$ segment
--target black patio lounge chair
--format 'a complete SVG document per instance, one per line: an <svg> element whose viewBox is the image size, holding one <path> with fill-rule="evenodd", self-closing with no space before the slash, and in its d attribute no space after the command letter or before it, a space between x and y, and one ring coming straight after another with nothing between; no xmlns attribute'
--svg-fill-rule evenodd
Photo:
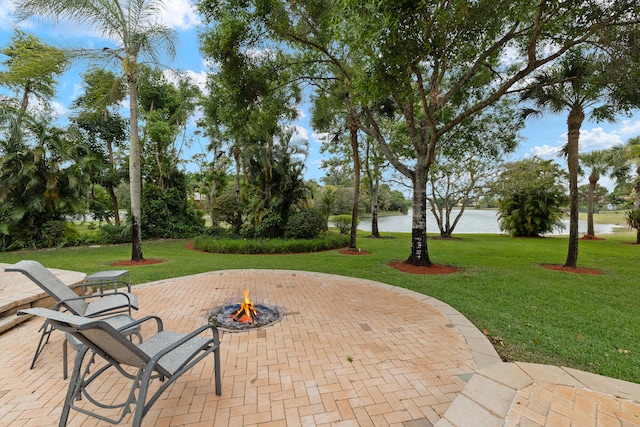
<svg viewBox="0 0 640 427"><path fill-rule="evenodd" d="M221 396L221 382L219 340L218 329L212 325L205 325L188 334L164 331L161 319L156 316L147 316L117 330L103 320L98 320L41 308L23 309L18 314L25 313L46 317L53 327L70 334L85 345L77 354L59 425L66 426L71 408L112 424L120 424L129 413L133 412L133 427L139 427L143 418L164 391L184 373L189 370L209 354L214 352L214 373L216 394ZM99 403L89 392L88 387L111 367L114 367L119 373L131 380L132 385L125 402L114 404ZM157 333L138 344L128 341L122 333L124 329L139 326L148 321L155 321ZM85 396L87 401L99 408L122 410L117 419L109 418L74 403ZM156 392L148 398L150 381L158 377L162 383ZM104 366L92 366L96 361L96 355L107 361ZM104 393L99 386L104 384L96 384L97 394ZM138 370L134 373L126 371L129 366Z"/></svg>
<svg viewBox="0 0 640 427"><path fill-rule="evenodd" d="M9 272L20 272L28 277L56 301L52 309L57 310L63 308L75 315L89 317L112 316L118 314L125 314L130 316L132 309L138 310L137 298L131 293L116 292L85 296L78 295L44 266L37 261L29 260L23 260L4 269ZM47 343L53 330L46 319L41 328L42 334L30 367L32 369Z"/></svg>

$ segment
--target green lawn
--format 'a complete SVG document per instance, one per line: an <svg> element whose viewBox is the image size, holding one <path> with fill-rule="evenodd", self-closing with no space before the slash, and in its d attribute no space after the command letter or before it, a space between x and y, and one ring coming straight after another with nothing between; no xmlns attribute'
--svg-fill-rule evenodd
<svg viewBox="0 0 640 427"><path fill-rule="evenodd" d="M364 278L404 287L432 296L448 303L461 312L492 339L499 353L511 361L515 360L567 366L640 383L640 285L639 274L640 246L624 243L634 241L634 233L607 235L604 241L580 241L579 266L600 269L602 275L584 275L554 271L540 267L541 263L563 264L566 257L567 238L519 239L501 235L462 235L460 240L444 240L429 239L429 253L433 263L453 265L462 268L462 273L443 275L413 275L399 272L386 266L389 261L408 257L410 235L406 234L393 234L391 239L371 239L362 234L358 236L358 246L372 254L361 256L342 255L337 251L290 255L221 255L191 251L186 248L187 241L150 241L143 244L144 258L162 258L165 262L155 265L130 267L135 284L222 269L285 269L315 271ZM91 273L110 268L109 262L130 258L130 245L111 246L0 253L0 262L12 263L24 259L35 259L47 266Z"/></svg>

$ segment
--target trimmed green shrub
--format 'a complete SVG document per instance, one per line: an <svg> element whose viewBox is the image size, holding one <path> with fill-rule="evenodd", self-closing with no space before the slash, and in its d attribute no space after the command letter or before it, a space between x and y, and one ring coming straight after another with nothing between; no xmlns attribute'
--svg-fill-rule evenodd
<svg viewBox="0 0 640 427"><path fill-rule="evenodd" d="M174 187L163 189L149 184L144 187L142 201L142 224L143 238L184 238L201 234L204 230L205 223L203 211L196 210L192 204L187 199L184 189Z"/></svg>
<svg viewBox="0 0 640 427"><path fill-rule="evenodd" d="M270 211L264 218L260 224L255 227L255 238L274 238L282 235L281 230L283 227L283 220L280 214L281 213Z"/></svg>
<svg viewBox="0 0 640 427"><path fill-rule="evenodd" d="M124 225L106 224L99 227L96 239L98 243L103 244L110 244L131 243L131 229L130 225Z"/></svg>
<svg viewBox="0 0 640 427"><path fill-rule="evenodd" d="M350 232L352 219L352 215L346 214L338 215L332 217L332 221L339 230L341 234L347 234ZM360 223L358 219L356 226Z"/></svg>
<svg viewBox="0 0 640 427"><path fill-rule="evenodd" d="M66 221L62 220L53 220L45 222L42 226L42 239L38 242L38 246L47 248L50 247L56 247L61 245L65 239L67 231L67 225Z"/></svg>
<svg viewBox="0 0 640 427"><path fill-rule="evenodd" d="M636 230L637 234L636 243L640 244L640 209L636 209L630 211L626 213L626 220L629 227Z"/></svg>
<svg viewBox="0 0 640 427"><path fill-rule="evenodd" d="M220 239L208 236L200 236L194 239L193 244L194 248L207 252L218 253L251 254L274 254L314 252L339 248L347 246L349 242L348 236L327 234L314 239Z"/></svg>
<svg viewBox="0 0 640 427"><path fill-rule="evenodd" d="M290 239L309 239L317 237L321 233L327 231L327 219L318 209L304 209L290 216L286 224L284 237Z"/></svg>

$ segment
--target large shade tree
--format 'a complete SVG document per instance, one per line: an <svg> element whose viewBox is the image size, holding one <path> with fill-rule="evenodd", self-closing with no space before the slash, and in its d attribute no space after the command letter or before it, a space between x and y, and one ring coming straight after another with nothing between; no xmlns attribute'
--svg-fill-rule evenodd
<svg viewBox="0 0 640 427"><path fill-rule="evenodd" d="M242 29L256 29L254 35L262 40L271 39L270 49L280 48L290 54L296 54L299 60L290 62L317 65L323 61L328 64L326 77L348 82L350 105L363 109L369 122L359 122L360 128L377 140L390 163L413 184L413 215L411 252L406 262L413 265L431 266L426 237L426 185L429 171L442 138L466 119L493 104L537 70L563 56L569 49L593 39L605 28L636 20L639 7L636 0L613 0L605 3L591 0L546 1L506 0L397 2L393 0L301 0L294 2L282 0L241 1L229 0L204 0L199 2L200 11L211 16L229 4L238 15L252 21ZM397 150L385 133L370 107L388 96L392 98L396 108L405 124L412 151ZM345 68L344 55L348 55L349 63L359 65L353 68Z"/></svg>
<svg viewBox="0 0 640 427"><path fill-rule="evenodd" d="M633 1L614 1L605 3L594 1L539 2L503 0L481 0L474 2L467 1L406 3L390 1L347 1L348 9L340 11L350 30L343 33L348 46L361 52L367 64L366 73L360 74L354 85L358 89L357 93L366 103L390 94L407 125L407 130L414 152L412 164L400 157L378 129L373 118L367 132L377 138L390 162L413 183L412 249L407 262L416 265L430 265L426 238L425 183L440 142L467 118L480 112L497 101L537 70L560 58L571 49L596 37L601 29L636 19L638 4Z"/></svg>
<svg viewBox="0 0 640 427"><path fill-rule="evenodd" d="M133 0L129 1L109 0L15 0L16 16L22 20L35 17L56 22L64 21L87 26L95 29L115 46L107 46L100 49L79 49L73 52L77 56L117 64L126 79L129 97L130 127L129 176L130 182L131 208L130 217L132 229L132 261L143 260L141 237L141 192L142 188L141 167L141 149L138 130L138 97L137 90L139 65L144 59L160 65L162 57L172 58L175 54L176 32L160 23L158 18L163 6L162 0Z"/></svg>

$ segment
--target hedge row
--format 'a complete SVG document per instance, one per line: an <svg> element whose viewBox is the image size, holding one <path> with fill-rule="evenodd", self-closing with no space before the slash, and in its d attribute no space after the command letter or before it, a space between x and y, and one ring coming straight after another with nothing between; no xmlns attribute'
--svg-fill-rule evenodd
<svg viewBox="0 0 640 427"><path fill-rule="evenodd" d="M193 248L207 252L218 253L249 254L275 254L296 253L315 252L340 248L348 246L349 242L349 236L326 234L314 239L239 239L217 238L213 236L202 236L196 237L193 241Z"/></svg>

